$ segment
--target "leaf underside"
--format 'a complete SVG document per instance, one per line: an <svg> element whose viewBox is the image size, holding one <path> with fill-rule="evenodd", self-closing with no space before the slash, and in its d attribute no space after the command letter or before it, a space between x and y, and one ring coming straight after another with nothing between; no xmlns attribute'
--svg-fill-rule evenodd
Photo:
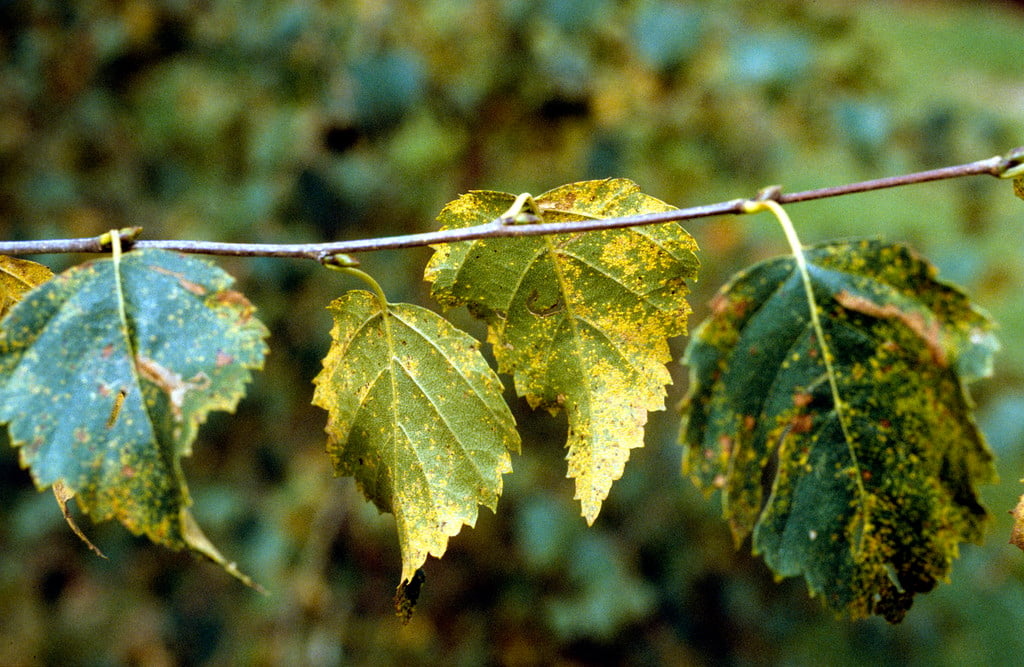
<svg viewBox="0 0 1024 667"><path fill-rule="evenodd" d="M382 510L395 514L403 561L402 584L408 584L429 555L442 556L449 537L456 535L464 524L474 526L480 504L494 510L502 488L502 474L511 471L510 452L519 452L519 437L511 414L503 399L501 383L479 351L479 343L428 310L407 304L389 304L385 312L373 294L363 291L351 291L328 306L334 318L331 348L316 379L313 403L328 410L328 450L338 475L353 476L364 494Z"/></svg>
<svg viewBox="0 0 1024 667"><path fill-rule="evenodd" d="M738 543L753 532L753 548L779 576L804 576L813 595L821 593L829 608L854 618L877 614L897 623L911 606L913 597L947 578L961 541L979 541L987 517L974 486L994 479L990 453L974 421L965 383L988 374L996 345L991 324L958 290L935 279L935 269L903 246L864 241L820 245L805 251L842 408L838 412L811 324L806 295L792 257L766 261L735 276L712 302L713 315L696 332L685 355L691 370L691 388L683 407L682 441L685 446L683 468L706 493L721 488L724 514Z"/></svg>
<svg viewBox="0 0 1024 667"><path fill-rule="evenodd" d="M158 250L142 250L73 267L27 294L4 319L0 333L0 421L8 423L13 446L19 448L21 464L30 469L37 487L59 486L58 499L75 497L81 509L97 521L115 518L132 531L173 549L186 547L206 555L246 581L233 564L226 561L202 533L188 509L191 504L181 466L181 457L189 455L198 427L212 410L233 411L253 370L263 365L265 328L252 316L253 308L242 295L229 289L233 279L207 261Z"/></svg>
<svg viewBox="0 0 1024 667"><path fill-rule="evenodd" d="M470 312L486 322L500 372L513 374L517 393L535 407L566 411L568 418L568 476L576 481L576 497L589 524L595 520L614 480L620 478L631 448L642 446L647 411L664 409L665 386L672 380L664 364L670 360L667 338L684 334L690 309L684 297L697 272L696 242L676 224L668 224L555 236L483 239L437 246L424 275L432 284L432 295L445 306L468 305ZM536 198L545 222L564 222L671 210L669 205L641 193L635 184L622 178L563 185ZM486 223L502 215L516 199L512 194L474 190L446 206L438 218L444 228L457 228Z"/></svg>

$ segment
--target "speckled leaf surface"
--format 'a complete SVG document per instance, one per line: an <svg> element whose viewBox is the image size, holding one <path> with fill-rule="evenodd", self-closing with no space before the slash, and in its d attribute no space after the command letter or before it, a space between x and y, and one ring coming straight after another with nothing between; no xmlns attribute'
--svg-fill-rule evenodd
<svg viewBox="0 0 1024 667"><path fill-rule="evenodd" d="M494 510L502 488L502 475L511 471L510 452L519 452L519 437L511 414L503 399L501 383L481 355L476 341L428 310L408 304L389 304L385 312L372 293L353 290L328 306L333 316L332 343L321 373L315 379L314 403L328 411L328 449L337 474L354 477L364 494L382 510L395 515L402 556L402 583L409 583L428 555L443 556L449 537L456 535L464 524L474 526L480 504Z"/></svg>
<svg viewBox="0 0 1024 667"><path fill-rule="evenodd" d="M946 579L961 541L979 541L986 517L975 486L993 479L990 453L975 423L965 383L989 373L996 344L990 321L958 290L937 280L932 266L903 246L863 241L817 246L806 251L809 269L841 402L838 412L813 331L806 296L792 257L766 261L734 277L712 302L713 315L697 330L685 356L691 368L691 389L683 407L684 469L705 492L722 489L723 509L738 542L753 531L753 548L779 576L804 576L812 593L822 594L829 608L854 618L878 613L893 622L901 620L915 595Z"/></svg>
<svg viewBox="0 0 1024 667"><path fill-rule="evenodd" d="M574 479L584 518L592 524L614 481L621 477L630 449L641 446L648 411L664 409L665 387L672 380L664 364L670 359L667 338L684 334L689 313L687 280L695 280L698 266L695 240L677 225L669 224L568 235L477 240L438 246L426 270L426 279L433 282L432 295L447 306L466 304L474 315L486 320L500 371L513 374L517 393L535 407L542 406L554 412L564 409L568 416L568 476ZM673 207L640 192L636 184L623 178L577 183L556 188L536 198L545 222L582 220L668 210ZM438 217L444 228L456 228L485 223L503 214L516 198L507 193L475 191L448 204Z"/></svg>
<svg viewBox="0 0 1024 667"><path fill-rule="evenodd" d="M253 308L243 295L229 289L232 281L222 270L203 260L157 250L142 250L73 267L32 291L10 311L0 332L0 420L9 424L11 439L40 489L59 482L96 521L115 518L136 534L145 534L155 542L175 549L187 547L203 553L238 575L200 531L189 509L191 503L181 467L181 457L188 455L198 427L212 410L234 410L253 369L263 365L265 328L253 316Z"/></svg>
<svg viewBox="0 0 1024 667"><path fill-rule="evenodd" d="M53 275L50 269L40 264L34 262L6 256L0 256L0 317L6 314L14 304L18 302L24 294L34 287L50 279Z"/></svg>

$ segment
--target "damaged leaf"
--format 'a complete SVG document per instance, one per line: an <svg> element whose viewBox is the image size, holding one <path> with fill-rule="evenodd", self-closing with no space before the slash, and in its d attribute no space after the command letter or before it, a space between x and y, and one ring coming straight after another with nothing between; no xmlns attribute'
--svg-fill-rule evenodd
<svg viewBox="0 0 1024 667"><path fill-rule="evenodd" d="M50 279L53 275L49 268L34 262L6 256L0 256L0 317L6 314L14 304L21 300L22 296L32 288Z"/></svg>
<svg viewBox="0 0 1024 667"><path fill-rule="evenodd" d="M975 486L993 479L992 457L974 421L966 383L989 374L996 345L990 321L958 290L937 280L934 268L903 246L863 241L815 246L805 253L840 402L839 411L810 320L807 298L792 257L766 261L734 276L712 303L713 314L697 331L685 355L691 370L691 387L683 408L684 469L704 491L722 490L723 512L738 543L753 532L753 548L779 576L804 576L812 594L821 594L829 608L854 618L877 614L897 623L909 608L915 595L946 579L961 542L978 542L987 516Z"/></svg>
<svg viewBox="0 0 1024 667"><path fill-rule="evenodd" d="M328 450L338 475L353 476L367 498L395 517L403 561L400 594L413 605L418 584L407 588L429 554L439 558L446 550L448 538L459 533L463 525L475 525L479 504L494 510L502 489L502 475L511 471L510 454L519 450L519 437L511 414L502 397L502 385L480 353L478 343L434 313L410 304L387 304L386 308L369 292L353 290L328 306L333 316L332 343L321 373L316 377L313 403L328 411Z"/></svg>
<svg viewBox="0 0 1024 667"><path fill-rule="evenodd" d="M666 339L686 333L688 282L696 279L698 265L695 240L675 223L544 237L495 238L439 245L425 272L435 298L447 306L468 305L470 312L486 322L500 372L513 374L517 393L532 405L555 412L565 410L568 417L568 476L576 480L576 497L589 524L595 520L613 482L621 476L631 448L641 447L648 411L664 409L665 387L672 380L664 364L671 359ZM533 199L545 222L566 222L671 210L669 205L640 192L636 184L622 178L564 185ZM459 228L488 222L503 215L520 198L501 192L473 191L448 204L438 217L444 228Z"/></svg>
<svg viewBox="0 0 1024 667"><path fill-rule="evenodd" d="M0 332L0 420L9 424L11 440L39 488L53 487L63 512L70 497L96 521L116 519L132 531L173 549L187 547L206 555L248 582L207 540L190 513L191 502L181 467L181 457L189 455L198 428L212 410L233 411L253 370L263 365L266 331L244 296L229 289L233 279L204 260L158 250L141 250L72 267L31 292L9 312Z"/></svg>

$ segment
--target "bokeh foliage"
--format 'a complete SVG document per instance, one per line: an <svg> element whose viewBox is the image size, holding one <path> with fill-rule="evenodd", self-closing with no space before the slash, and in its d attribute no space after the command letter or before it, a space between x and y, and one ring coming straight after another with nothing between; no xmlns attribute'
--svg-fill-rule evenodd
<svg viewBox="0 0 1024 667"><path fill-rule="evenodd" d="M88 235L140 223L146 237L297 241L364 237L430 229L442 205L469 188L540 192L560 183L609 176L629 177L658 199L680 206L748 196L772 182L796 190L989 157L1024 142L1019 44L1024 18L1008 4L676 2L665 0L425 0L421 2L236 2L12 0L0 6L0 236L13 239ZM221 260L272 331L267 365L234 417L210 417L186 466L201 523L216 543L273 592L264 600L211 566L144 544L114 526L82 525L111 561L95 559L67 529L49 496L36 493L11 448L0 448L0 663L219 662L521 664L602 659L641 663L924 661L1005 663L1023 650L1024 570L1020 554L1005 545L1009 520L996 524L985 549L966 548L948 584L920 600L902 627L835 622L797 581L775 585L764 566L732 547L726 526L680 475L675 416L654 413L647 438L590 530L579 519L564 472L565 423L514 403L526 437L497 510L454 539L444 561L427 562L428 588L409 627L397 626L388 599L398 576L393 520L362 501L350 480L333 480L324 447L324 413L309 405L313 379L329 343L327 303L352 284L307 262ZM1021 210L1005 183L978 178L799 205L791 211L805 241L870 233L910 243L938 264L943 278L961 283L1002 325L996 380L978 385L982 425L1000 459L1002 484L982 491L998 518L1014 505L1024 464L1024 255L1019 250ZM703 274L692 299L696 312L734 269L785 249L768 218L714 219L687 226L700 243ZM362 256L392 300L431 304L420 278L428 250ZM683 395L684 373L677 368L669 405ZM55 269L78 258L43 257ZM455 311L457 325L482 332Z"/></svg>

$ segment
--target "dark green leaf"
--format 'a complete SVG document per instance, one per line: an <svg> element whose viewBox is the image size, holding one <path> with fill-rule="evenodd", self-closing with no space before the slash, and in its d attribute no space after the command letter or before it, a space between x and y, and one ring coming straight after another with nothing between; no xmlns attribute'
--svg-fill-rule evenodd
<svg viewBox="0 0 1024 667"><path fill-rule="evenodd" d="M986 516L974 486L992 479L991 455L975 424L965 382L988 373L996 345L989 322L959 291L936 280L934 268L904 247L868 241L824 245L807 250L807 259L841 403L837 406L809 317L808 300L792 258L771 259L735 276L713 301L713 316L700 326L687 351L692 387L683 408L684 469L703 490L722 489L724 513L738 542L753 530L753 547L779 576L804 575L812 593L822 593L829 607L856 618L875 613L897 622L911 605L914 593L924 592L946 578L961 541L978 541Z"/></svg>
<svg viewBox="0 0 1024 667"><path fill-rule="evenodd" d="M204 536L189 511L191 503L181 468L181 457L189 454L197 429L211 410L234 410L252 370L263 365L265 328L253 316L253 309L244 296L229 289L232 278L207 261L157 250L143 250L74 267L29 293L9 314L0 333L0 420L9 423L12 442L40 489L61 482L65 502L73 493L80 507L96 520L115 518L131 530L170 548L188 547L207 555L241 577Z"/></svg>

